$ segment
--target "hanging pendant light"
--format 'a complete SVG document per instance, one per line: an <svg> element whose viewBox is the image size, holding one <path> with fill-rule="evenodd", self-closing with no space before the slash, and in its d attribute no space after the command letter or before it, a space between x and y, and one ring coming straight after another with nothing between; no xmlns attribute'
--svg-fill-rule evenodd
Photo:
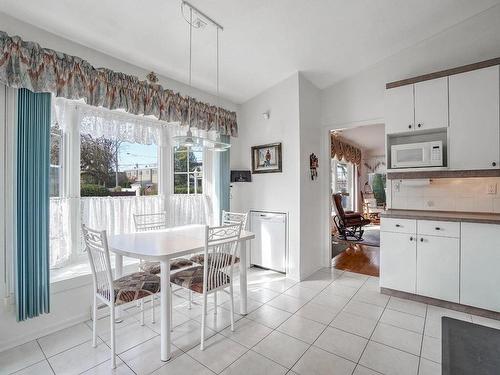
<svg viewBox="0 0 500 375"><path fill-rule="evenodd" d="M223 30L223 27L186 1L182 1L181 6L181 12L183 17L189 25L189 88L192 89L192 35L193 27L199 29L204 28L207 23L211 23L216 29L216 79L217 103L216 121L215 125L216 129L216 133L215 140L208 138L193 136L191 129L191 96L188 100L188 130L185 136L176 136L172 138L179 146L190 147L197 145L205 147L206 149L218 152L226 151L230 146L230 144L221 141L219 127L219 107L218 105L220 93L219 84L219 30ZM189 18L187 18L184 12L185 7L189 7ZM197 19L193 22L193 10L197 15Z"/></svg>

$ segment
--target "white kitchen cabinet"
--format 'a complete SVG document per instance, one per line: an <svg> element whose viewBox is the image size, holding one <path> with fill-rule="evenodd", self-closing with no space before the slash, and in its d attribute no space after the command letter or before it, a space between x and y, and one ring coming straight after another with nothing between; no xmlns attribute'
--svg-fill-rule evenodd
<svg viewBox="0 0 500 375"><path fill-rule="evenodd" d="M390 232L381 231L380 244L381 248L380 255L380 287L387 288L412 293L416 293L416 238L414 234Z"/></svg>
<svg viewBox="0 0 500 375"><path fill-rule="evenodd" d="M426 130L438 128L444 128L448 127L448 77L443 77L441 78L415 83L414 88L415 114L415 130Z"/></svg>
<svg viewBox="0 0 500 375"><path fill-rule="evenodd" d="M416 294L457 303L459 302L460 240L459 238L431 236L423 236L419 234L417 245Z"/></svg>
<svg viewBox="0 0 500 375"><path fill-rule="evenodd" d="M500 161L499 85L499 65L460 74L449 76L449 113L450 119L449 154L450 158L449 163L450 168L462 170L473 169L490 169L499 167Z"/></svg>
<svg viewBox="0 0 500 375"><path fill-rule="evenodd" d="M385 125L387 134L391 134L412 131L414 128L414 98L413 85L407 85L386 90L385 101Z"/></svg>
<svg viewBox="0 0 500 375"><path fill-rule="evenodd" d="M461 269L460 292L460 303L463 304L495 311L500 311L500 288L500 225L488 224L466 223L462 223L461 230Z"/></svg>

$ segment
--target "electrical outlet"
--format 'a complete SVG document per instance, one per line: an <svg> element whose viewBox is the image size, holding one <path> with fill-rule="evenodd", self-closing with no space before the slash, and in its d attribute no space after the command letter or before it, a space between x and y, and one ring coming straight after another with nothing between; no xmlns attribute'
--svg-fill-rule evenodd
<svg viewBox="0 0 500 375"><path fill-rule="evenodd" d="M497 194L497 184L495 183L490 183L489 185L488 183L488 188L487 193L493 195Z"/></svg>
<svg viewBox="0 0 500 375"><path fill-rule="evenodd" d="M394 187L395 192L400 192L401 188L401 183L399 182L395 182Z"/></svg>

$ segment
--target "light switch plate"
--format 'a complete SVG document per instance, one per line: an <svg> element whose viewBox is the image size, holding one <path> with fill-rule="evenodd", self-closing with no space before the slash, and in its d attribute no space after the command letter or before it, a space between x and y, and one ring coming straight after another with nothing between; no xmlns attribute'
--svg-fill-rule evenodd
<svg viewBox="0 0 500 375"><path fill-rule="evenodd" d="M488 184L488 189L487 193L493 195L497 194L497 184L495 183L492 183Z"/></svg>

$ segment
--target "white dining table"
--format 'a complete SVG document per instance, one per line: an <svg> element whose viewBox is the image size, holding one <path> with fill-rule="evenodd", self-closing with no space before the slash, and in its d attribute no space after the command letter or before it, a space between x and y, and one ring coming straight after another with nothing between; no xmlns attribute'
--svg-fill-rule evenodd
<svg viewBox="0 0 500 375"><path fill-rule="evenodd" d="M160 276L161 280L160 301L161 307L160 311L161 337L161 361L168 361L171 357L171 340L170 293L170 260L179 257L204 251L205 235L205 225L184 225L161 230L131 233L109 236L108 241L109 250L115 254L115 278L123 276L123 256L150 261L159 261L161 269ZM256 237L253 233L246 231L241 231L239 248L240 306L240 313L244 316L247 312L247 253L246 242Z"/></svg>

